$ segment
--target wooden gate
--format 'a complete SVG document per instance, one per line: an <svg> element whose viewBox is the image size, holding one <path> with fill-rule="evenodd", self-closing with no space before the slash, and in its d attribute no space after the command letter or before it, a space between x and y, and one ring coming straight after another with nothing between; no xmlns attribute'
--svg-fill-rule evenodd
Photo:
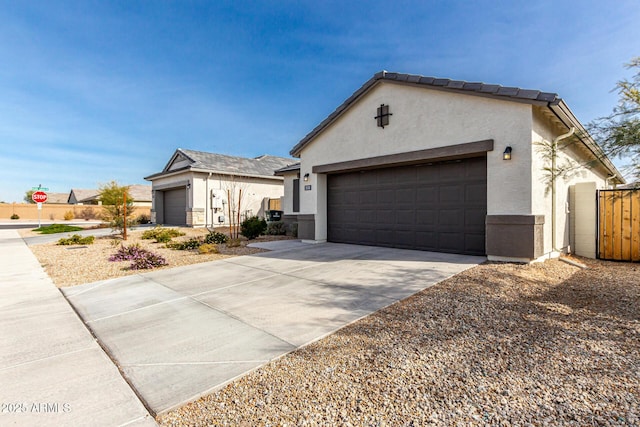
<svg viewBox="0 0 640 427"><path fill-rule="evenodd" d="M281 207L281 199L279 198L277 199L269 199L269 210L282 210Z"/></svg>
<svg viewBox="0 0 640 427"><path fill-rule="evenodd" d="M626 261L640 261L640 189L631 190L598 190L598 255L599 259Z"/></svg>

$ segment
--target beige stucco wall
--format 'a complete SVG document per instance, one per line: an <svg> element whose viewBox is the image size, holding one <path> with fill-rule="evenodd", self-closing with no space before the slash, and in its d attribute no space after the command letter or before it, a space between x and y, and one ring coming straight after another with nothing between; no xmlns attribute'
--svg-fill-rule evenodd
<svg viewBox="0 0 640 427"><path fill-rule="evenodd" d="M190 188L187 192L187 221L189 225L196 226L212 225L212 215L214 225L221 224L217 221L218 215L224 215L225 219L224 225L229 223L228 198L228 190L233 190L233 210L237 210L239 190L242 190L242 196L240 201L241 215L246 213L250 215L262 215L262 199L267 198L281 198L284 194L283 180L280 176L273 179L246 177L240 177L203 173L195 173L191 171L170 176L153 179L153 188L168 189L172 186L184 188L186 182L190 182ZM220 201L217 213L212 211L208 195L212 190ZM151 220L156 220L154 215Z"/></svg>
<svg viewBox="0 0 640 427"><path fill-rule="evenodd" d="M569 163L579 167L556 180L556 250L567 251L570 244L569 190L574 184L589 182L594 184L595 188L600 189L605 188L607 173L601 166L594 168L586 166L592 160L582 148L580 143L576 143L574 139L560 140L556 164L561 166ZM532 183L532 213L538 215L545 215L544 236L544 250L546 254L552 252L552 204L550 175L544 168L550 168L550 161L545 159L542 155L543 148L536 144L544 140L550 142L555 138L567 132L568 129L556 126L535 107L532 113L533 122L532 137L534 155L531 163ZM595 213L595 204L593 208Z"/></svg>
<svg viewBox="0 0 640 427"><path fill-rule="evenodd" d="M311 170L314 165L325 164L473 142L488 139L494 139L494 151L487 154L488 176L488 214L530 214L532 210L531 183L531 145L532 107L528 104L496 100L479 96L465 95L406 85L383 82L375 87L332 124L301 152L301 176L310 172L311 191L301 190L301 213L316 214L316 240L326 240L326 176L313 174ZM382 103L390 105L390 124L383 129L376 126L375 116L377 107ZM507 145L513 146L513 161L502 161L502 153Z"/></svg>
<svg viewBox="0 0 640 427"><path fill-rule="evenodd" d="M284 190L282 202L282 209L286 215L294 214L293 209L293 180L297 178L297 171L293 172L288 172L283 174L284 181L284 185L283 190Z"/></svg>

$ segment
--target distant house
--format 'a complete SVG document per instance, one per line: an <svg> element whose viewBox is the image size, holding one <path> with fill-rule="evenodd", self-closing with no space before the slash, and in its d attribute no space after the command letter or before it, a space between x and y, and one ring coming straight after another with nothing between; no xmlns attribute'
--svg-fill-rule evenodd
<svg viewBox="0 0 640 427"><path fill-rule="evenodd" d="M99 191L96 189L71 189L71 190L68 196L68 203L78 205L96 205L100 204L98 200L99 195Z"/></svg>
<svg viewBox="0 0 640 427"><path fill-rule="evenodd" d="M58 193L48 192L47 195L47 204L68 204L69 193Z"/></svg>
<svg viewBox="0 0 640 427"><path fill-rule="evenodd" d="M265 207L264 200L280 198L284 195L283 177L274 175L274 171L295 162L294 159L265 155L254 158L245 158L178 148L161 172L145 177L145 179L152 182L153 202L151 213L152 222L159 224L198 226L220 225L229 223L229 211L234 217L239 214L243 218L253 215L263 215Z"/></svg>
<svg viewBox="0 0 640 427"><path fill-rule="evenodd" d="M95 189L71 189L70 193L68 194L67 203L78 205L100 205L99 197L100 195L99 190ZM151 185L141 185L137 184L129 186L129 194L134 200L134 206L148 207L152 206Z"/></svg>

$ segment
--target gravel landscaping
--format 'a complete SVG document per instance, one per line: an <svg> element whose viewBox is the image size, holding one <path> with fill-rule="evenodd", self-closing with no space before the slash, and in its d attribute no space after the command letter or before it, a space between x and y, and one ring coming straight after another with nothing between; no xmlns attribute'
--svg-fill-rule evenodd
<svg viewBox="0 0 640 427"><path fill-rule="evenodd" d="M213 261L233 256L246 255L264 251L260 249L247 247L248 240L244 239L240 240L240 246L232 247L225 244L218 245L220 254L201 254L196 250L175 250L167 248L165 243L156 243L152 240L141 239L142 231L128 232L128 241L122 241L121 237L114 235L109 236L97 237L93 244L85 245L63 246L58 245L54 242L30 246L30 248L53 281L59 287L70 286L134 274L139 274L150 270L130 270L128 262L111 262L107 259L115 253L121 244L127 245L138 244L143 248L163 256L168 262L167 266L157 268L168 268L197 263ZM207 234L208 230L201 228L179 228L185 235L173 241L183 241L193 237L202 237ZM288 238L283 236L264 236L251 242ZM31 237L38 234L30 230L20 230L21 237ZM71 233L60 233L60 238L68 237Z"/></svg>
<svg viewBox="0 0 640 427"><path fill-rule="evenodd" d="M218 391L157 419L163 426L220 426L353 425L364 426L471 425L640 425L640 285L638 264L617 263L578 259L589 266L585 271L557 260L531 265L485 263L350 325L329 336L270 363Z"/></svg>

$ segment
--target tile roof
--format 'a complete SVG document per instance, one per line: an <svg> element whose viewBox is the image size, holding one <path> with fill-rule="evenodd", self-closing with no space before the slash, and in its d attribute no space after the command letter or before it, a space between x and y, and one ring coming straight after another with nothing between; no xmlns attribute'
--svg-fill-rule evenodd
<svg viewBox="0 0 640 427"><path fill-rule="evenodd" d="M279 157L268 155L264 155L253 158L247 158L178 148L169 162L161 173L156 174L146 177L145 179L153 178L181 170L196 170L223 174L245 176L253 176L269 178L274 178L274 171L297 162L297 159ZM171 169L173 162L181 155L188 160L188 164L182 168L176 169Z"/></svg>
<svg viewBox="0 0 640 427"><path fill-rule="evenodd" d="M132 199L137 202L152 202L152 185L145 185L135 184L129 186L129 194Z"/></svg>
<svg viewBox="0 0 640 427"><path fill-rule="evenodd" d="M70 198L72 192L77 202L81 202L89 200L96 200L99 194L99 190L95 189L71 189L71 193L69 195Z"/></svg>
<svg viewBox="0 0 640 427"><path fill-rule="evenodd" d="M427 77L418 75L381 71L376 74L357 90L332 113L298 143L289 153L298 157L300 150L361 96L380 81L388 81L405 83L460 93L466 93L508 100L539 104L557 104L562 101L557 94L543 91L475 82L470 82L443 78Z"/></svg>
<svg viewBox="0 0 640 427"><path fill-rule="evenodd" d="M288 172L299 171L301 168L301 164L302 163L298 162L284 167L275 171L276 176L282 174L280 173Z"/></svg>

